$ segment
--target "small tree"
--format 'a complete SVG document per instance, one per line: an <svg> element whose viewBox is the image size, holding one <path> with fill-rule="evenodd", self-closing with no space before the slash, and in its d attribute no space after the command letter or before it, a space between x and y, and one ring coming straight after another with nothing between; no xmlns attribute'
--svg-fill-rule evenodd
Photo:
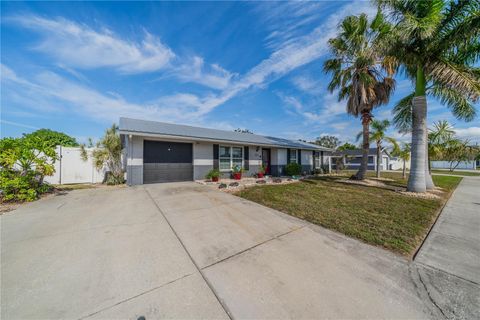
<svg viewBox="0 0 480 320"><path fill-rule="evenodd" d="M52 147L56 147L58 145L68 147L75 147L79 146L79 145L75 138L68 135L64 133L55 131L48 129L40 129L28 134L24 134L24 138L32 138L36 137L45 143Z"/></svg>
<svg viewBox="0 0 480 320"><path fill-rule="evenodd" d="M328 148L336 149L340 144L341 143L339 139L337 137L329 135L323 135L325 136L318 137L314 143L315 144Z"/></svg>
<svg viewBox="0 0 480 320"><path fill-rule="evenodd" d="M402 178L405 179L406 179L406 162L410 160L410 144L404 144L402 148L398 147L399 148L394 148L393 155L399 158L403 161Z"/></svg>
<svg viewBox="0 0 480 320"><path fill-rule="evenodd" d="M124 173L121 162L122 148L121 140L118 131L118 127L114 124L109 128L107 129L104 136L97 142L96 147L92 152L93 162L98 171L106 167L107 171L105 177L104 182L111 185L124 183ZM85 162L88 158L88 154L85 145L81 145L81 156Z"/></svg>
<svg viewBox="0 0 480 320"><path fill-rule="evenodd" d="M337 148L337 150L341 151L350 150L355 150L356 148L356 146L350 143L346 142L345 143Z"/></svg>
<svg viewBox="0 0 480 320"><path fill-rule="evenodd" d="M466 161L473 160L475 157L474 148L471 147L468 140L462 140L455 138L451 138L446 144L442 153L443 160L448 161L450 165L449 170L454 171L458 166L461 162Z"/></svg>

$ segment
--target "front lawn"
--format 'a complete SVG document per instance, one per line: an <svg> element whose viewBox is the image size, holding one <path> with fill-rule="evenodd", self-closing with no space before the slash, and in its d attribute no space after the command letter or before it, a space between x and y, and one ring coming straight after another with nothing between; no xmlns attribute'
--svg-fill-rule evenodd
<svg viewBox="0 0 480 320"><path fill-rule="evenodd" d="M282 185L272 185L251 187L238 192L237 195L244 198L278 210L291 215L356 238L371 244L382 246L395 252L407 255L412 255L425 236L443 204L462 178L449 176L433 176L436 185L446 190L441 199L426 199L411 197L389 190L375 187L347 184L339 182L340 177L321 177L305 180L299 183ZM406 180L401 179L401 174L393 173L388 173L388 178L396 179L387 183L397 186L405 186Z"/></svg>

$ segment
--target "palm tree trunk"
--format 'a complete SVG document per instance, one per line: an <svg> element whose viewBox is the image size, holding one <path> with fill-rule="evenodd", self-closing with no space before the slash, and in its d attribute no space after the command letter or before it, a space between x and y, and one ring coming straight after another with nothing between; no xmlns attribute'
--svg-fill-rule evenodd
<svg viewBox="0 0 480 320"><path fill-rule="evenodd" d="M403 159L403 165L402 178L405 179L406 177L406 161L407 160Z"/></svg>
<svg viewBox="0 0 480 320"><path fill-rule="evenodd" d="M376 173L376 177L379 178L380 178L380 176L382 161L381 151L381 147L380 143L377 142L377 158Z"/></svg>
<svg viewBox="0 0 480 320"><path fill-rule="evenodd" d="M371 120L371 116L369 112L367 112L362 114L363 137L362 150L362 155L361 164L359 169L355 176L355 179L360 180L364 180L366 175L368 163L368 156L370 143L369 140L369 124Z"/></svg>
<svg viewBox="0 0 480 320"><path fill-rule="evenodd" d="M408 183L407 186L407 190L411 192L426 192L426 181L425 177L426 169L426 162L425 158L427 145L426 136L427 127L426 122L426 107L425 84L425 78L423 70L421 66L417 67L416 88L415 97L413 98L412 119L412 133L411 156L411 165Z"/></svg>

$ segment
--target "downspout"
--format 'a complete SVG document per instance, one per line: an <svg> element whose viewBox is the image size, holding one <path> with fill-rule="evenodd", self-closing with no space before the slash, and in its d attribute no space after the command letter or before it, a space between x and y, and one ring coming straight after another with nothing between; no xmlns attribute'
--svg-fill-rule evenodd
<svg viewBox="0 0 480 320"><path fill-rule="evenodd" d="M130 133L128 136L128 145L130 160L129 162L127 157L127 181L129 186L131 186L132 182L132 171L133 155L133 151L132 136Z"/></svg>

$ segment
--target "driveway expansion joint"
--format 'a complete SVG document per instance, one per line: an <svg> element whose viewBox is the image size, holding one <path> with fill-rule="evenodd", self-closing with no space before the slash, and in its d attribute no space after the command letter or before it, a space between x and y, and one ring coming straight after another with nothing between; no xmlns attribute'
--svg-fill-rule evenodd
<svg viewBox="0 0 480 320"><path fill-rule="evenodd" d="M201 268L201 270L204 270L208 268L218 264L235 257L240 255L251 250L269 242L280 238L291 233L299 230L305 227L304 226L304 225L297 228L295 228L266 240L248 248L240 251L234 254L212 263L208 265Z"/></svg>
<svg viewBox="0 0 480 320"><path fill-rule="evenodd" d="M91 317L97 314L112 308L119 305L137 298L144 295L152 292L159 289L178 281L188 277L194 274L195 273L190 273L170 281L150 289L142 292L138 294L120 301L114 304L107 307L105 307L99 310L82 317L78 318L78 320L86 319Z"/></svg>
<svg viewBox="0 0 480 320"><path fill-rule="evenodd" d="M148 190L149 189L143 188L143 189L147 194L156 207L160 214L164 218L174 235L177 239L181 245L191 261L215 297L218 302L225 312L229 319L233 319L232 314L224 302L219 296L215 289L199 267L193 258L183 242L164 213Z"/></svg>

